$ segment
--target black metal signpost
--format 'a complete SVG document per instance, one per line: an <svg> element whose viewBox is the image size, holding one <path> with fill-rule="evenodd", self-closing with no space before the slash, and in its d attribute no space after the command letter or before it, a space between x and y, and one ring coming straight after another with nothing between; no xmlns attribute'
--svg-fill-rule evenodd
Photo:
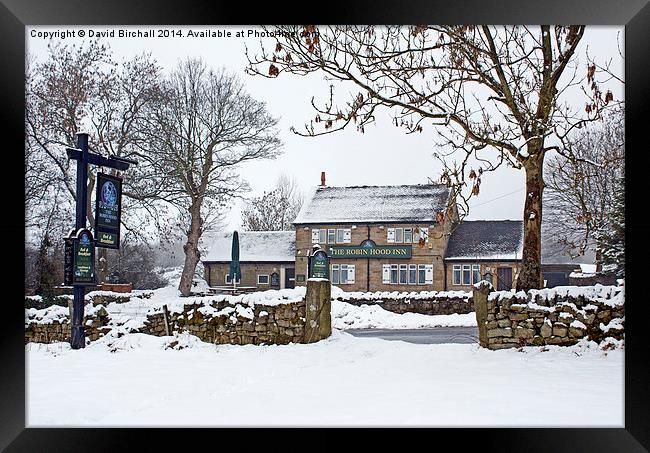
<svg viewBox="0 0 650 453"><path fill-rule="evenodd" d="M77 161L76 195L76 213L75 232L65 239L66 243L65 252L65 284L73 284L74 290L71 335L71 348L76 349L85 348L85 335L83 323L84 313L84 286L95 285L95 245L106 246L97 244L90 230L86 229L87 205L88 197L87 188L88 164L122 170L128 169L130 164L137 164L137 161L115 157L107 158L95 153L90 153L88 149L88 133L77 133L77 148L66 148L67 154L69 158ZM118 208L117 220L118 224L115 243L119 245L119 206Z"/></svg>

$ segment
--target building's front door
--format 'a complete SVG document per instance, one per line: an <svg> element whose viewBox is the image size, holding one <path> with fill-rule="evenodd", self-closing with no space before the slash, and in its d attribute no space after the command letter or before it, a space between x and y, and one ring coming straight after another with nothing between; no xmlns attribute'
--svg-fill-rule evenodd
<svg viewBox="0 0 650 453"><path fill-rule="evenodd" d="M508 290L512 289L512 267L501 267L497 269L497 290Z"/></svg>
<svg viewBox="0 0 650 453"><path fill-rule="evenodd" d="M285 283L284 287L287 288L294 288L295 286L295 268L285 268Z"/></svg>

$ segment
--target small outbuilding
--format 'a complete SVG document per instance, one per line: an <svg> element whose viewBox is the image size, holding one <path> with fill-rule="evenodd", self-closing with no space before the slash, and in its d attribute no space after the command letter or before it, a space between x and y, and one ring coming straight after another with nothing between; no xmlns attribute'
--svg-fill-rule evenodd
<svg viewBox="0 0 650 453"><path fill-rule="evenodd" d="M508 290L514 287L517 275L520 269L523 246L523 221L507 220L486 220L470 221L466 220L454 226L450 236L445 259L446 290L458 290L471 291L472 285L483 279L490 280L497 290Z"/></svg>
<svg viewBox="0 0 650 453"><path fill-rule="evenodd" d="M256 287L260 290L291 288L295 287L295 231L245 231L239 232L240 254L240 261L242 280L236 284L247 287ZM208 254L202 262L204 266L204 277L210 287L215 287L233 284L229 275L232 247L232 232L217 235L210 246Z"/></svg>

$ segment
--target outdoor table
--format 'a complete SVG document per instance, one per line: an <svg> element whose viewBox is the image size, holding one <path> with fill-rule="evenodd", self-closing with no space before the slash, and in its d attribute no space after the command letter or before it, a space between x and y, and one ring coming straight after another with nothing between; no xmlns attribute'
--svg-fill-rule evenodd
<svg viewBox="0 0 650 453"><path fill-rule="evenodd" d="M209 287L208 290L211 294L228 294L235 295L249 293L254 292L258 290L258 288L253 286L239 286L234 289L231 285L226 287Z"/></svg>

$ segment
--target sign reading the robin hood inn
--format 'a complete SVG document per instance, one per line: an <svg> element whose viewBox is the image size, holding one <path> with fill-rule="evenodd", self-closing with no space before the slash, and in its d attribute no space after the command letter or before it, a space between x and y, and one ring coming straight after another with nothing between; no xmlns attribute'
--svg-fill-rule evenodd
<svg viewBox="0 0 650 453"><path fill-rule="evenodd" d="M329 253L332 258L349 258L372 259L388 258L397 259L409 259L412 255L412 245L393 246L385 245L377 245L371 240L366 240L359 246L329 246Z"/></svg>
<svg viewBox="0 0 650 453"><path fill-rule="evenodd" d="M96 207L95 230L97 246L101 247L118 249L120 240L121 191L122 185L122 179L117 177L108 175L103 173L99 173L97 179Z"/></svg>

